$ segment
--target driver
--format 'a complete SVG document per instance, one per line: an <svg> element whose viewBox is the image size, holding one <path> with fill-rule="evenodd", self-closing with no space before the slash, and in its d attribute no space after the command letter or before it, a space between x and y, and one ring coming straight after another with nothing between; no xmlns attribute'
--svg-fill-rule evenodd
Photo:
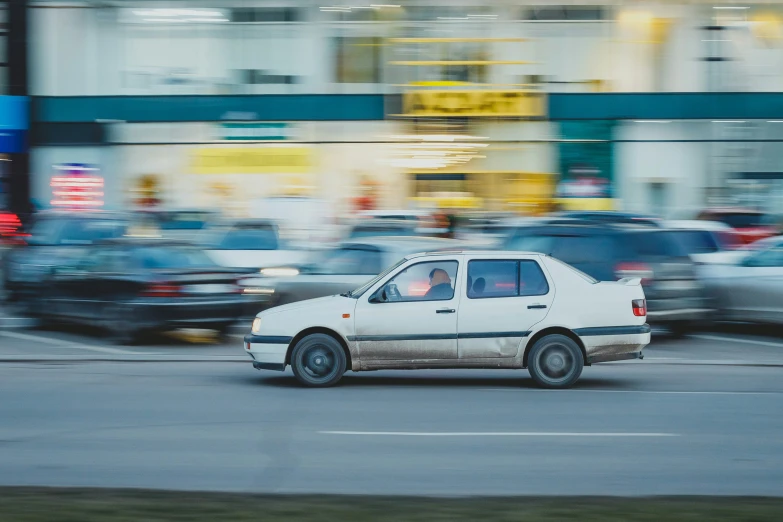
<svg viewBox="0 0 783 522"><path fill-rule="evenodd" d="M453 290L451 286L451 280L447 272L440 268L434 268L429 275L429 280L430 288L425 295L425 298L432 300L442 300L451 299L453 296Z"/></svg>

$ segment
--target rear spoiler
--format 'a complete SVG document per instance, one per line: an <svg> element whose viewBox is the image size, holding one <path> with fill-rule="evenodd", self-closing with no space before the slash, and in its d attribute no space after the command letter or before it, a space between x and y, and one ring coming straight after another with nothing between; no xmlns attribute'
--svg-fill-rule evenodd
<svg viewBox="0 0 783 522"><path fill-rule="evenodd" d="M637 277L633 277L635 278L624 278L617 281L617 282L626 286L639 286L641 283L642 279Z"/></svg>

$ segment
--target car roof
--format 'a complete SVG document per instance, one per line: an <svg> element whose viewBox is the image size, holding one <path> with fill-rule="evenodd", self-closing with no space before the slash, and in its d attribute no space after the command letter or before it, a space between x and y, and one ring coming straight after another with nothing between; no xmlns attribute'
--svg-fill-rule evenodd
<svg viewBox="0 0 783 522"><path fill-rule="evenodd" d="M724 223L718 221L700 220L673 220L664 222L664 226L672 229L689 230L723 231L729 231L733 229L730 226Z"/></svg>
<svg viewBox="0 0 783 522"><path fill-rule="evenodd" d="M431 256L465 255L478 256L489 256L499 258L506 258L510 256L516 257L523 256L540 256L545 255L539 252L520 251L500 250L491 250L451 249L449 250L421 252L405 256L409 259L413 259L418 257Z"/></svg>

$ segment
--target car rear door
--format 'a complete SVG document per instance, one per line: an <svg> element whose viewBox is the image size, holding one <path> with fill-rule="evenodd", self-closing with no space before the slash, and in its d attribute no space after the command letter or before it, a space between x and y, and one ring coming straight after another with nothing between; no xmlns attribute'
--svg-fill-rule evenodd
<svg viewBox="0 0 783 522"><path fill-rule="evenodd" d="M529 335L532 327L546 317L554 299L554 286L545 274L536 258L497 259L484 256L468 259L466 282L458 314L458 351L460 362L478 359L516 357L522 340Z"/></svg>
<svg viewBox="0 0 783 522"><path fill-rule="evenodd" d="M457 346L457 312L460 301L460 293L454 290L460 286L460 256L450 256L434 261L430 260L418 262L414 261L401 267L386 283L394 284L399 292L399 300L377 302L370 294L360 297L355 310L355 337L351 339L357 341L362 364L371 367L408 367L442 361L455 361L458 357ZM444 270L451 281L451 295L432 292L428 276L436 269Z"/></svg>

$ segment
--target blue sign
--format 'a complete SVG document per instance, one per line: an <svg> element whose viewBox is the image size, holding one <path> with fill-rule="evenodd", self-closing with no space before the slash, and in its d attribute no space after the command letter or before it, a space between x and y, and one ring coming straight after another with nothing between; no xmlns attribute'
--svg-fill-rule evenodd
<svg viewBox="0 0 783 522"><path fill-rule="evenodd" d="M27 131L29 126L28 109L29 102L27 97L19 96L0 96L0 153L17 153L24 152L27 148Z"/></svg>

